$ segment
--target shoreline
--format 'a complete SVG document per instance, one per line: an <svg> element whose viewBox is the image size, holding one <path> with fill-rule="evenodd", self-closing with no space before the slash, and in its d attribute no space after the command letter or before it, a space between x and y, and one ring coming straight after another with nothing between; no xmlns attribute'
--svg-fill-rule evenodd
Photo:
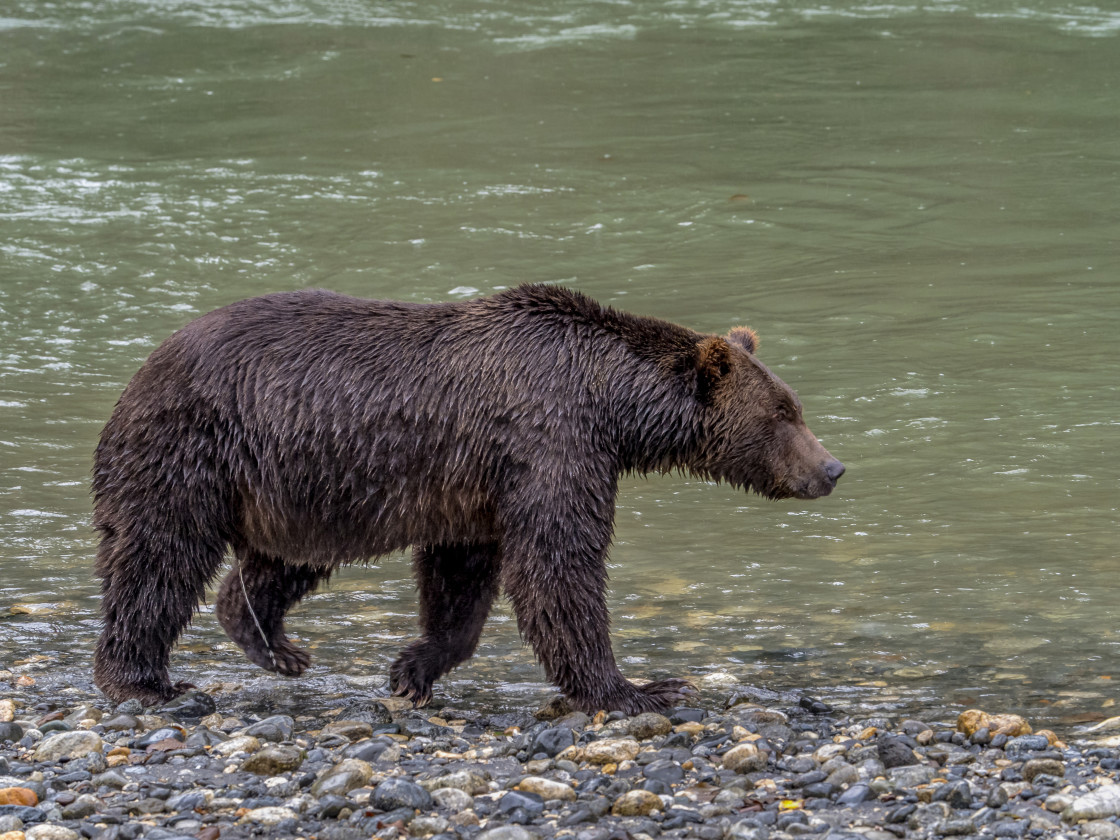
<svg viewBox="0 0 1120 840"><path fill-rule="evenodd" d="M397 698L372 699L358 691L318 714L288 714L282 707L229 714L224 698L194 691L158 709L144 710L133 700L117 706L86 690L38 691L25 688L0 693L0 840L35 840L295 837L341 840L435 837L439 840L625 839L772 840L806 836L844 840L955 836L1120 838L1120 718L1111 718L1064 742L1015 715L964 714L950 723L840 712L796 695L759 691L728 696L729 707L707 703L657 716L567 712L554 701L540 710L487 713L442 703L418 711Z"/></svg>

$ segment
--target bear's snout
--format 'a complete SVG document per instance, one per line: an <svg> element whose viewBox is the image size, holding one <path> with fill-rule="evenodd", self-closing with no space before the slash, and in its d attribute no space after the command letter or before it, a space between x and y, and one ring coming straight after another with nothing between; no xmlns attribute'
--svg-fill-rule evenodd
<svg viewBox="0 0 1120 840"><path fill-rule="evenodd" d="M818 475L817 480L809 480L803 494L799 494L799 498L808 499L814 499L829 495L836 486L839 479L845 472L845 466L837 459L830 457L818 468Z"/></svg>

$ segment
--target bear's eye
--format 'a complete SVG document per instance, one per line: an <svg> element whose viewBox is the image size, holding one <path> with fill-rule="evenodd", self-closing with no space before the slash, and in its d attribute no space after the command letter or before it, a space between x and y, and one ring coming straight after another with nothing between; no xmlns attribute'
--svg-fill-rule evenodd
<svg viewBox="0 0 1120 840"><path fill-rule="evenodd" d="M780 422L789 422L793 419L791 413L788 407L783 405L777 408L772 415L774 420Z"/></svg>

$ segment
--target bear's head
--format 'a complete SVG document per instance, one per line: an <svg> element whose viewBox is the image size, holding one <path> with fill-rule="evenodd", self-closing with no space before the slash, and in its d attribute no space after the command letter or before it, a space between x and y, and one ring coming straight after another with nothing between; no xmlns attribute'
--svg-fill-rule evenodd
<svg viewBox="0 0 1120 840"><path fill-rule="evenodd" d="M831 455L806 426L797 394L754 356L759 342L753 330L739 326L724 337L706 336L696 344L695 355L697 397L705 408L707 434L701 449L700 470L716 479L753 490L771 499L790 498L813 499L830 494L845 469L843 464Z"/></svg>

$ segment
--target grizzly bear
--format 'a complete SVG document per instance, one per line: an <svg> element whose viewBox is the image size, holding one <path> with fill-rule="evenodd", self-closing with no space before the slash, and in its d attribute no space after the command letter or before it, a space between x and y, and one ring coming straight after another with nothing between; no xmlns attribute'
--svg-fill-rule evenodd
<svg viewBox="0 0 1120 840"><path fill-rule="evenodd" d="M486 617L501 590L510 600L520 629L551 680L577 709L637 712L669 708L693 690L685 679L664 679L638 687L618 671L610 644L605 571L620 474L683 471L770 497L812 499L829 494L845 469L807 429L797 395L755 357L755 333L740 326L724 337L701 334L665 321L622 313L565 288L529 284L486 298L434 305L358 299L324 291L271 294L226 306L189 323L157 348L127 385L100 438L92 472L104 625L96 650L94 679L109 698L162 704L190 685L168 680L169 654L230 549L235 559L218 592L215 611L222 627L256 665L292 677L304 672L310 657L284 635L284 614L339 567L412 546L421 634L391 665L390 688L420 705L429 701L435 681L474 653Z"/></svg>

